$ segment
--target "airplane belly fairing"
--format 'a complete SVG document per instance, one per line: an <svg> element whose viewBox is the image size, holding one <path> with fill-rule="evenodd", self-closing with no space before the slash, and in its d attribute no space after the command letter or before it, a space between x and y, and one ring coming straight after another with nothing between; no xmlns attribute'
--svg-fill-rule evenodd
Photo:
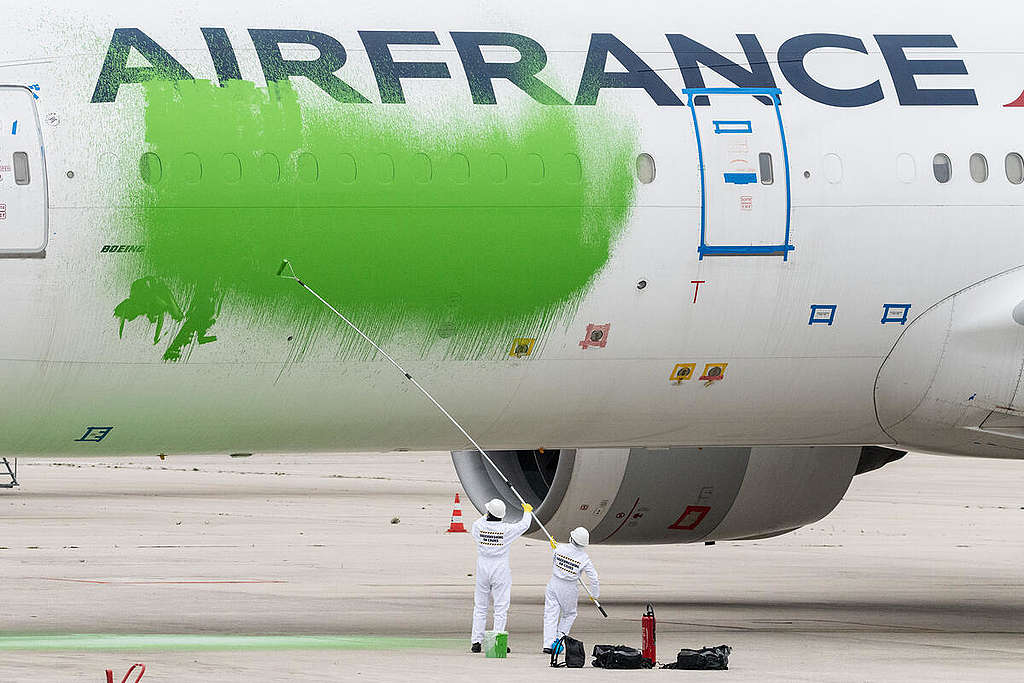
<svg viewBox="0 0 1024 683"><path fill-rule="evenodd" d="M1018 308L1024 297L1024 269L1018 268L963 289L923 313L907 327L879 372L875 393L879 420L886 432L900 443L917 449L1020 459L1024 454L1024 330Z"/></svg>

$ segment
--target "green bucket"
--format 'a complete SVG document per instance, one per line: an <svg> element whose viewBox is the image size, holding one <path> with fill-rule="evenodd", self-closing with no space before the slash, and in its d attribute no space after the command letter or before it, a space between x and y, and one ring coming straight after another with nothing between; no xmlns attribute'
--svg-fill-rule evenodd
<svg viewBox="0 0 1024 683"><path fill-rule="evenodd" d="M508 646L508 636L507 632L501 631L485 631L484 638L484 649L487 658L507 658Z"/></svg>

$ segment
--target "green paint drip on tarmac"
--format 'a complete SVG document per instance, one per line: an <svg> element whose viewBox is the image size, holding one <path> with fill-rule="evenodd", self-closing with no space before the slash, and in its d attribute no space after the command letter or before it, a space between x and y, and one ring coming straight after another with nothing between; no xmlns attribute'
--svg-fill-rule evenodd
<svg viewBox="0 0 1024 683"><path fill-rule="evenodd" d="M18 635L0 635L0 651L144 651L281 650L386 650L423 649L457 649L464 645L464 640L452 638L412 638L364 635L247 635L213 634L22 634Z"/></svg>
<svg viewBox="0 0 1024 683"><path fill-rule="evenodd" d="M171 288L182 311L202 305L202 320L166 357L174 361L185 345L223 337L214 325L228 316L258 334L269 324L288 329L303 349L326 330L341 331L340 323L295 285L274 276L282 258L290 258L301 278L375 337L424 352L442 343L448 356L471 358L507 354L514 337L535 337L572 315L608 260L627 223L635 192L633 170L636 148L633 136L607 124L607 112L527 104L514 114L480 106L460 113L438 110L428 116L405 107L308 105L287 81L262 88L237 80L221 88L202 81L171 83L155 81L145 84L145 154L137 183L129 191L127 215L143 252L122 258L122 287L146 276ZM340 355L362 347L351 334L340 335Z"/></svg>

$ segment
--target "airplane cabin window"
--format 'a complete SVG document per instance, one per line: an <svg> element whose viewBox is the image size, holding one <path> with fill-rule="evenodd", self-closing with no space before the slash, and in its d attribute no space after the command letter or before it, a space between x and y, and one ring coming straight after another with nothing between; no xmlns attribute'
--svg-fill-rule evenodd
<svg viewBox="0 0 1024 683"><path fill-rule="evenodd" d="M1006 156L1005 163L1005 167L1007 179L1013 184L1018 185L1024 182L1024 158L1018 153L1011 153Z"/></svg>
<svg viewBox="0 0 1024 683"><path fill-rule="evenodd" d="M192 184L197 184L202 180L203 172L203 164L202 160L197 154L189 152L184 154L181 158L180 169L185 183Z"/></svg>
<svg viewBox="0 0 1024 683"><path fill-rule="evenodd" d="M656 179L656 166L654 158L649 153L642 153L637 157L636 164L636 171L638 179L642 184L650 184Z"/></svg>
<svg viewBox="0 0 1024 683"><path fill-rule="evenodd" d="M380 153L377 158L378 164L378 179L380 184L388 185L394 182L396 174L396 170L395 163L392 156L385 153Z"/></svg>
<svg viewBox="0 0 1024 683"><path fill-rule="evenodd" d="M341 182L346 185L355 183L358 177L357 168L357 163L353 155L348 153L342 153L338 160L338 171ZM427 160L427 168L430 169L429 158Z"/></svg>
<svg viewBox="0 0 1024 683"><path fill-rule="evenodd" d="M17 185L21 186L30 184L30 172L28 155L24 152L15 152L13 156L13 167L16 186Z"/></svg>
<svg viewBox="0 0 1024 683"><path fill-rule="evenodd" d="M451 156L449 161L450 173L452 181L457 184L465 184L469 182L470 176L470 163L468 158L464 154L456 153Z"/></svg>
<svg viewBox="0 0 1024 683"><path fill-rule="evenodd" d="M579 184L582 180L582 163L580 159L576 154L570 153L565 153L562 158L562 165L565 181L570 184Z"/></svg>
<svg viewBox="0 0 1024 683"><path fill-rule="evenodd" d="M416 183L421 184L429 183L432 179L433 175L433 166L430 157L424 153L416 153L413 158L413 177ZM354 161L352 161L353 167L352 175L354 178Z"/></svg>
<svg viewBox="0 0 1024 683"><path fill-rule="evenodd" d="M829 153L824 156L823 161L823 168L826 179L830 184L838 184L842 182L843 176L843 166L841 157L837 154L833 153ZM805 173L805 177L809 177L809 171Z"/></svg>
<svg viewBox="0 0 1024 683"><path fill-rule="evenodd" d="M950 158L946 154L938 153L933 157L933 170L935 178L938 182L944 184L950 182L952 175L952 166Z"/></svg>
<svg viewBox="0 0 1024 683"><path fill-rule="evenodd" d="M897 158L897 176L900 181L907 184L912 183L916 178L916 163L912 155L905 153L900 153Z"/></svg>
<svg viewBox="0 0 1024 683"><path fill-rule="evenodd" d="M543 158L538 153L530 153L526 155L527 165L527 171L526 175L529 182L533 184L538 184L544 181L546 173L546 167Z"/></svg>
<svg viewBox="0 0 1024 683"><path fill-rule="evenodd" d="M989 178L989 169L987 159L982 153L973 153L970 158L970 172L973 180L977 183L984 183Z"/></svg>
<svg viewBox="0 0 1024 683"><path fill-rule="evenodd" d="M759 153L760 182L765 185L771 185L774 181L774 175L772 159L772 154L765 152Z"/></svg>
<svg viewBox="0 0 1024 683"><path fill-rule="evenodd" d="M500 184L508 181L508 164L503 155L498 153L491 153L488 158L488 175L492 183Z"/></svg>
<svg viewBox="0 0 1024 683"><path fill-rule="evenodd" d="M162 178L162 162L160 158L157 154L150 152L146 152L141 156L139 166L141 179L149 186L158 184Z"/></svg>
<svg viewBox="0 0 1024 683"><path fill-rule="evenodd" d="M297 172L298 178L300 183L310 184L318 182L319 178L319 162L317 158L314 154L307 152L302 152L297 159Z"/></svg>
<svg viewBox="0 0 1024 683"><path fill-rule="evenodd" d="M279 182L281 173L280 163L278 157L272 153L264 153L260 159L260 170L262 178L266 183L273 184Z"/></svg>
<svg viewBox="0 0 1024 683"><path fill-rule="evenodd" d="M221 160L221 176L225 182L233 184L241 182L242 176L242 167L240 158L235 154L230 152L222 155Z"/></svg>

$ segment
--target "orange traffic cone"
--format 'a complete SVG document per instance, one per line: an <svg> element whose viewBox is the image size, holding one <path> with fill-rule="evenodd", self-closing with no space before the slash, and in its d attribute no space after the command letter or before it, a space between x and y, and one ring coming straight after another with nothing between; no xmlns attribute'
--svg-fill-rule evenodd
<svg viewBox="0 0 1024 683"><path fill-rule="evenodd" d="M462 519L462 514L459 495L458 492L456 495L449 528L445 533L467 533L467 530L464 526Z"/></svg>

